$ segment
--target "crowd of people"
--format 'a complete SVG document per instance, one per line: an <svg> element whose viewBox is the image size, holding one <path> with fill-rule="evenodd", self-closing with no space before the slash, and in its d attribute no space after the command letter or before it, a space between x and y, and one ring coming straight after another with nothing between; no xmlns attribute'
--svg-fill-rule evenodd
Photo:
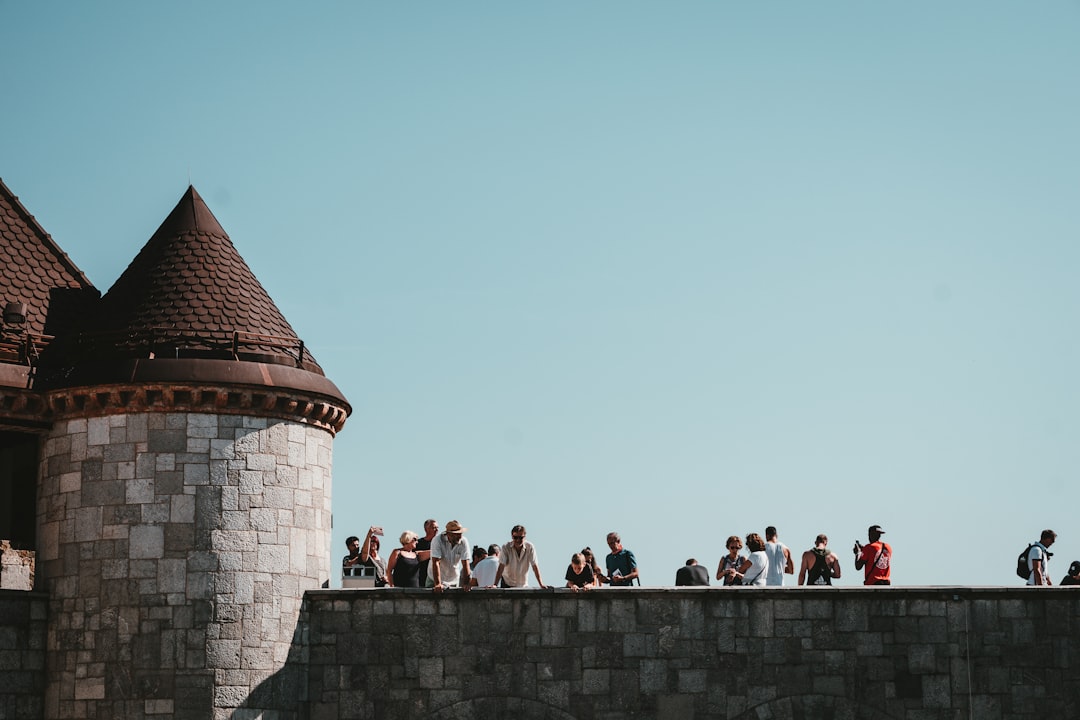
<svg viewBox="0 0 1080 720"><path fill-rule="evenodd" d="M714 578L724 586L784 586L786 575L794 575L795 565L790 549L779 540L777 528L769 525L765 530L764 540L759 533L751 533L744 539L734 535L728 538L725 545L727 552L720 561ZM856 542L854 548L856 570L864 570L865 585L891 585L891 569L892 547L880 539L885 531L877 524L869 528L867 545ZM814 546L801 554L797 585L826 586L843 574L838 556L828 546L828 537L823 533L816 537ZM691 558L676 573L675 586L706 586L710 584L707 572L697 564L696 559ZM741 553L745 546L747 554Z"/></svg>
<svg viewBox="0 0 1080 720"><path fill-rule="evenodd" d="M345 542L350 553L343 558L343 575L365 570L373 575L376 587L429 588L438 593L451 588L526 588L530 571L541 589L549 587L542 578L535 546L527 540L526 527L516 524L511 530L509 543L472 547L465 535L467 529L456 520L449 521L442 533L435 518L426 520L422 537L411 531L400 533L399 544L385 560L380 554L382 527L370 526L363 541L352 535ZM744 540L735 534L727 539L726 549L714 577L722 586L783 586L787 575L796 574L791 550L779 540L776 526L768 526L764 535L749 533ZM589 546L571 556L562 585L576 592L606 585L619 587L640 584L639 568L633 552L623 546L618 532L609 532L606 539L609 550L602 569ZM879 525L869 526L867 545L856 541L853 550L855 571L863 571L863 585L891 585L892 547L881 539L886 531ZM843 575L839 557L829 548L826 534L818 534L812 547L801 554L797 585L828 586ZM1044 529L1038 542L1032 543L1026 551L1027 585L1051 585L1048 567L1057 533ZM676 571L675 586L710 586L709 571L691 557ZM1073 561L1060 585L1080 585L1080 561Z"/></svg>
<svg viewBox="0 0 1080 720"><path fill-rule="evenodd" d="M383 531L381 527L371 526L362 541L355 535L345 540L349 553L342 560L343 575L371 572L376 587L430 588L437 593L452 588L514 588L527 586L530 571L540 588L555 587L545 583L541 574L535 546L527 540L527 529L520 524L511 528L511 540L503 545L471 546L464 533L468 530L455 520L449 521L441 534L436 519L428 519L424 524L425 535L421 537L411 531L404 531L399 538L400 547L395 548L385 560L379 553ZM591 548L586 547L572 556L565 575L565 586L575 591L587 590L601 585L626 586L639 582L636 558L630 550L623 548L618 532L607 535L608 552L605 567L601 569Z"/></svg>

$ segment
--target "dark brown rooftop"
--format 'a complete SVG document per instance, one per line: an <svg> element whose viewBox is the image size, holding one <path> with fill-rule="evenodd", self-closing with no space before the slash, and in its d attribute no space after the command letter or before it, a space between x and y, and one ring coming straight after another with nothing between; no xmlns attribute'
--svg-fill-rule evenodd
<svg viewBox="0 0 1080 720"><path fill-rule="evenodd" d="M321 368L303 347L297 335L261 285L196 190L189 186L183 197L117 281L100 301L96 320L86 337L95 339L93 354L101 358L106 348L129 357L221 357L223 352L237 358L296 365L322 375Z"/></svg>
<svg viewBox="0 0 1080 720"><path fill-rule="evenodd" d="M0 325L0 427L42 428L57 418L151 410L248 414L252 412L311 424L337 433L352 410L338 388L326 377L193 187L188 188L181 200L103 298L6 187L0 181L0 310L8 303L25 305L26 321Z"/></svg>
<svg viewBox="0 0 1080 720"><path fill-rule="evenodd" d="M51 306L53 300L67 291L82 298L80 304L85 307L87 295L96 298L97 292L90 282L38 223L6 185L0 179L0 309L8 303L22 303L26 305L26 323L23 329L33 335L56 334L64 329L64 318L53 311L60 309Z"/></svg>

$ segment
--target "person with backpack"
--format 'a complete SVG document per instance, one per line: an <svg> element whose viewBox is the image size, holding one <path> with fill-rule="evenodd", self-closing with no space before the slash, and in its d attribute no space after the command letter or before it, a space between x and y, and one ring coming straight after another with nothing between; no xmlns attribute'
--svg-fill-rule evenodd
<svg viewBox="0 0 1080 720"><path fill-rule="evenodd" d="M1052 555L1047 549L1056 541L1056 533L1050 529L1042 530L1040 541L1031 545L1027 554L1029 574L1027 581L1027 586L1048 586L1052 584L1048 569L1048 562Z"/></svg>
<svg viewBox="0 0 1080 720"><path fill-rule="evenodd" d="M828 548L828 537L824 534L819 534L816 539L814 547L804 552L798 577L798 585L825 586L832 585L832 580L841 578L841 565L837 555Z"/></svg>
<svg viewBox="0 0 1080 720"><path fill-rule="evenodd" d="M873 525L868 528L869 545L864 546L857 541L853 549L855 556L855 570L864 570L864 585L891 585L891 561L892 553L891 546L879 539L886 532L878 525Z"/></svg>

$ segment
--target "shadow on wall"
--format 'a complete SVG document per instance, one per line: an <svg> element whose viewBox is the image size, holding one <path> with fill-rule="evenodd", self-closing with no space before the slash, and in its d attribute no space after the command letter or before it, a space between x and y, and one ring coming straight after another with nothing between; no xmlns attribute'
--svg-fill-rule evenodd
<svg viewBox="0 0 1080 720"><path fill-rule="evenodd" d="M309 626L308 617L309 606L306 598L302 604L299 618L292 639L286 661L283 667L260 683L229 716L231 720L301 720L310 714L306 711L308 700L307 683L308 661L308 648L306 640Z"/></svg>
<svg viewBox="0 0 1080 720"><path fill-rule="evenodd" d="M230 715L230 720L306 720L314 715L309 694L311 601L305 597L284 666L257 686ZM841 695L808 694L778 698L738 710L734 708L729 720L756 720L765 717L781 720L800 718L850 718L854 720L899 720L904 716L891 714L881 708L868 706ZM574 716L552 705L532 699L503 695L470 698L436 710L429 715L430 720L474 720L486 718L513 718L517 720L576 720ZM694 698L690 695L671 694L656 698L657 704L652 710L660 718L695 718ZM347 702L342 706L334 705L330 718L363 717L350 712L361 709ZM338 667L336 677L343 678L350 668ZM915 687L913 696L922 696L922 687ZM324 673L331 667L321 666ZM904 673L911 680L919 679Z"/></svg>
<svg viewBox="0 0 1080 720"><path fill-rule="evenodd" d="M304 720L311 716L308 693L309 649L307 642L309 631L309 602L305 599L285 665L278 671L258 685L230 716L230 720ZM842 696L818 694L779 698L744 709L741 713L731 716L731 720L757 720L763 717L778 719L805 718L849 718L863 720L900 720L900 716L890 714L880 708L867 706ZM430 715L430 720L475 720L479 718L514 718L518 720L575 720L574 716L549 704L525 698L494 696L468 699L440 709ZM693 698L688 695L670 695L658 699L657 716L667 718L691 718L695 715Z"/></svg>

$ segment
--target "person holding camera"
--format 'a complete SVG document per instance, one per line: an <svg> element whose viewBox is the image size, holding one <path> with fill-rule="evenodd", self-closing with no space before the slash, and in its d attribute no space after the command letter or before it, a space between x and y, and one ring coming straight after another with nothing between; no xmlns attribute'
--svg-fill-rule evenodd
<svg viewBox="0 0 1080 720"><path fill-rule="evenodd" d="M891 585L891 559L892 553L891 546L880 540L885 531L878 525L871 525L868 530L869 544L864 546L856 540L853 550L855 557L855 570L864 570L864 585Z"/></svg>
<svg viewBox="0 0 1080 720"><path fill-rule="evenodd" d="M375 587L382 587L386 585L386 567L385 560L379 556L380 542L379 536L383 535L383 527L371 526L367 532L366 538L360 551L360 564L375 568Z"/></svg>

